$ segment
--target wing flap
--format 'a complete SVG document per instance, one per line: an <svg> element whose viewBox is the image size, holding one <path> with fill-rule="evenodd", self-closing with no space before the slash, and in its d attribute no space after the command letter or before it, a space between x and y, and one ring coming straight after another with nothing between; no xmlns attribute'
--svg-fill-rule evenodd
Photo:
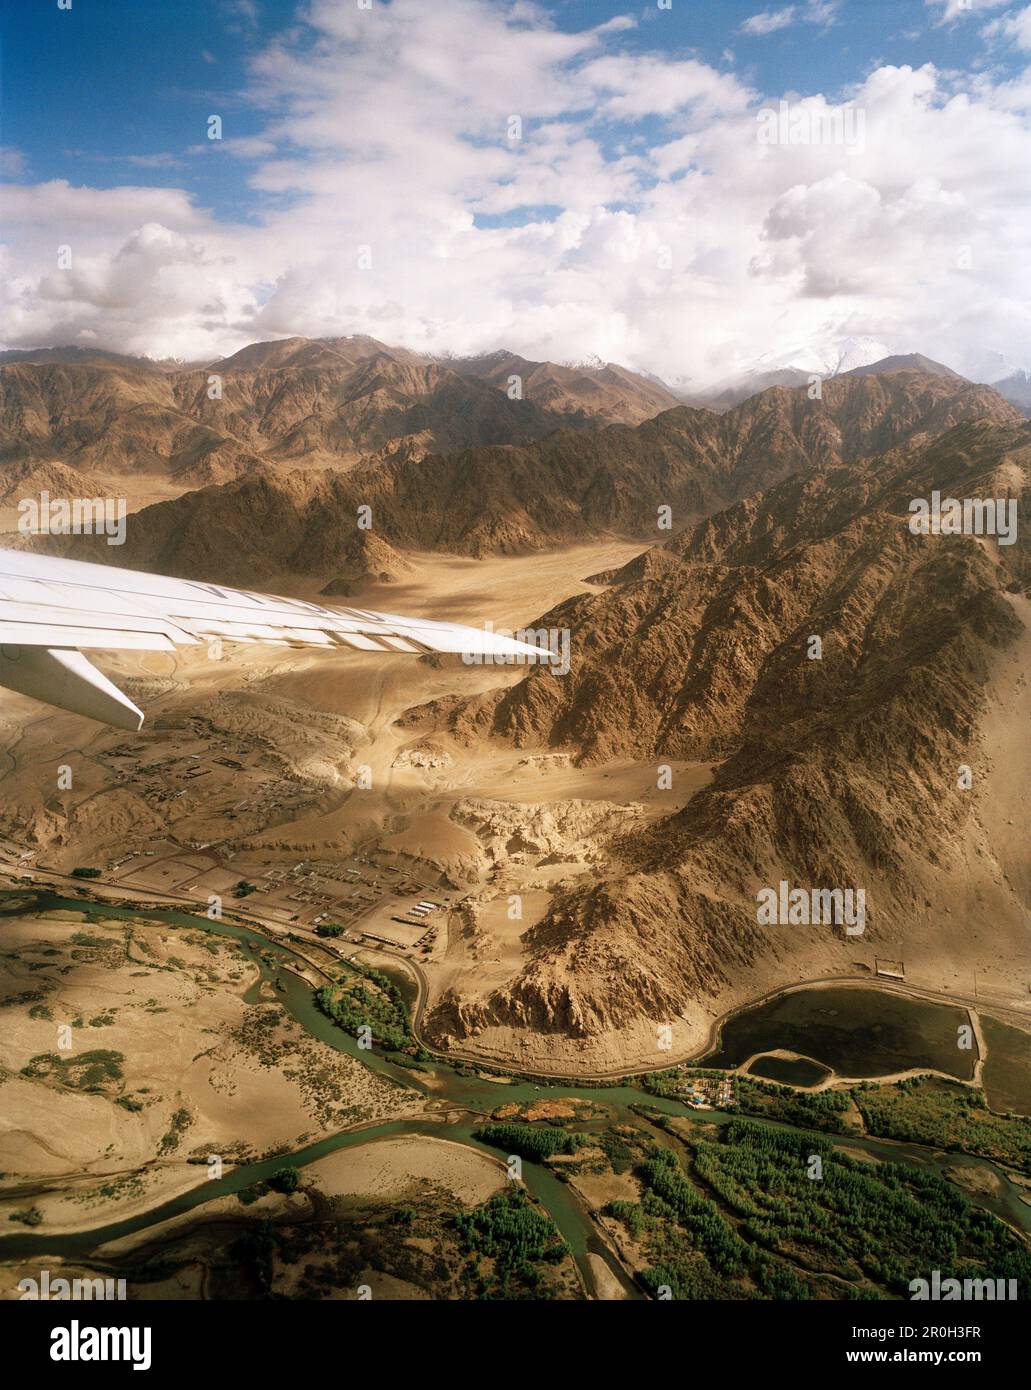
<svg viewBox="0 0 1031 1390"><path fill-rule="evenodd" d="M0 617L0 643L29 647L74 649L79 648L114 650L175 651L176 644L163 634L150 631L134 631L123 628L106 628L58 622L20 621L7 621Z"/></svg>

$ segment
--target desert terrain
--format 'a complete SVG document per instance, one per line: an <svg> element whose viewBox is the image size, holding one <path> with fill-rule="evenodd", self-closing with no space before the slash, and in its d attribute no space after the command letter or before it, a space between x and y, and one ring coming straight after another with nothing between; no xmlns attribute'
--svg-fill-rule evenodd
<svg viewBox="0 0 1031 1390"><path fill-rule="evenodd" d="M208 1182L214 1160L219 1172L347 1128L419 1112L422 1101L368 1071L359 1061L305 1036L234 941L141 918L113 920L96 911L18 913L16 907L2 918L3 1000L1 1167L4 1174L0 1198L5 1216L62 1232L87 1229L138 1214Z"/></svg>
<svg viewBox="0 0 1031 1390"><path fill-rule="evenodd" d="M386 406L344 458L329 394L302 449L253 406L271 391L284 410L311 356L333 381L341 366L299 343L234 364L253 396L216 449L173 458L162 383L131 369L98 385L153 396L154 458L136 477L113 433L92 435L75 413L99 382L25 366L17 389L57 393L66 415L12 462L13 488L117 485L129 498L128 545L4 532L0 542L380 610L528 633L558 658L549 666L248 645L97 655L97 663L147 714L131 735L10 693L0 705L0 991L3 1019L0 1213L7 1215L8 1275L33 1274L36 1247L70 1277L129 1276L135 1298L627 1298L667 1281L684 1297L834 1297L845 1282L880 1297L890 1285L853 1250L832 1273L787 1249L771 1259L724 1230L721 1251L689 1249L652 1199L685 1200L665 1151L722 1199L735 1171L761 1189L763 1136L733 1126L735 1114L844 1135L834 1181L883 1203L874 1168L902 1141L1000 1219L997 1248L1022 1259L1031 975L1031 870L1023 831L1031 644L1027 548L980 536L918 537L906 527L907 499L943 486L961 495L1028 495L1028 426L1001 397L961 379L911 369L830 381L822 403L779 386L721 414L658 402L632 382L553 379L593 403L593 426L539 376L541 411L565 411L560 424L459 437L442 414L437 439L406 434L409 411ZM778 882L862 885L869 906L862 930L757 919L757 890ZM718 1059L732 1026L786 1000L804 1021L794 1044L764 1037L731 1063ZM414 397L458 389L427 363L394 365ZM805 1026L873 1063L828 1062ZM73 463L45 461L69 432L85 440ZM372 496L376 528L358 537L353 507ZM524 1186L507 1180L512 1152L528 1157ZM678 522L665 534L654 523L668 497Z"/></svg>
<svg viewBox="0 0 1031 1390"><path fill-rule="evenodd" d="M298 484L288 457L153 506L145 475L125 550L93 544L90 557L230 580L261 562L245 523L256 507L275 540L265 571L297 597L332 599L350 571L368 608L551 634L569 658L555 669L463 664L460 659L267 650L259 646L100 657L100 664L148 713L141 733L129 737L10 695L0 714L1 849L11 872L62 885L75 868L92 871L96 892L197 905L226 901L265 931L308 939L340 927L337 949L399 968L413 993L416 1034L432 1050L544 1075L617 1076L701 1052L721 1016L793 983L892 976L921 994L1022 1010L1031 1002L1028 858L1020 827L1028 709L1026 542L909 534L905 498L941 486L968 493L1027 493L1027 425L1000 396L953 375L895 369L834 379L819 402L778 386L721 415L682 407L531 441L354 465ZM756 889L787 880L862 884L871 908L864 932L757 925ZM281 391L318 352L300 343L259 346L233 369L274 375ZM345 506L364 493L383 497L381 552L348 550ZM680 524L656 542L650 498L678 497ZM51 367L18 364L20 389L56 391ZM480 518L470 532L432 500L440 486ZM597 495L620 495L603 531ZM825 659L805 660L813 632L828 646ZM62 366L61 391L88 389ZM640 496L626 490L629 457ZM505 525L483 529L494 508Z"/></svg>
<svg viewBox="0 0 1031 1390"><path fill-rule="evenodd" d="M470 744L450 737L414 737L395 722L411 705L456 692L470 696L519 678L516 668L463 666L459 659L343 658L227 647L217 663L202 655L115 657L107 668L148 703L148 721L139 735L125 736L13 697L4 709L4 784L8 855L41 881L49 869L66 876L75 866L99 866L104 885L201 904L244 880L260 885L240 906L275 929L311 925L323 916L407 949L423 934L399 921L417 898L436 894L448 915L434 914L436 944L417 960L433 1000L457 984L475 996L510 979L522 963L521 935L548 903L555 886L590 870L625 829L674 810L709 779L707 764L675 763L676 790L659 791L653 767L623 758L605 766L578 767L570 753L515 750L502 738ZM368 592L365 602L474 623L489 616L499 626L517 627L551 605L556 593L592 592L582 577L624 563L639 550L623 541L608 541L526 559L416 556L419 581ZM354 787L358 767L368 768L371 787ZM61 767L71 768L71 788L57 790ZM28 859L15 860L14 844L33 846ZM509 920L509 903L516 896L523 916ZM55 789L41 798L41 768ZM313 901L293 901L290 890Z"/></svg>

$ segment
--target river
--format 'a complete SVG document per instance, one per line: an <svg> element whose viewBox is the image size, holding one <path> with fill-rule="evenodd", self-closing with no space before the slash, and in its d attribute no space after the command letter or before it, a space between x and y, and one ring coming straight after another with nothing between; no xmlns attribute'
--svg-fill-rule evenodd
<svg viewBox="0 0 1031 1390"><path fill-rule="evenodd" d="M144 1212L88 1231L67 1234L32 1231L0 1237L0 1259L29 1258L47 1254L83 1261L105 1243L133 1234L266 1179L286 1164L302 1167L334 1151L396 1134L431 1133L508 1158L503 1151L481 1144L471 1136L480 1119L503 1102L533 1102L549 1084L515 1081L504 1086L436 1060L423 1074L396 1065L374 1051L364 1050L315 1006L312 987L298 972L307 964L300 953L249 928L169 908L123 907L62 897L48 892L0 891L0 902L13 899L17 906L0 907L0 918L38 911L94 911L107 918L153 920L233 938L261 975L245 997L254 1002L264 981L274 984L279 1003L307 1032L337 1050L346 1052L395 1084L422 1093L458 1113L458 1118L394 1121L336 1133L290 1153L238 1167L218 1180L208 1180L206 1169L198 1166L198 1186ZM601 1256L628 1297L643 1297L616 1258L575 1191L547 1166L526 1162L522 1172L529 1191L542 1203L567 1243L589 1290L596 1287L587 1254ZM941 1155L915 1145L849 1135L844 1142L884 1160L908 1162L942 1172L948 1167L987 1170L1002 1180L991 1193L967 1193L968 1199L1026 1231L1031 1231L1031 1209L1021 1199L1021 1189L988 1160L953 1154ZM605 1123L641 1123L635 1108L643 1105L702 1124L724 1124L736 1117L731 1113L692 1110L679 1101L653 1096L632 1085L576 1087L556 1082L550 1089L609 1108L615 1113ZM654 1130L658 1142L676 1142ZM762 1119L780 1129L791 1127Z"/></svg>

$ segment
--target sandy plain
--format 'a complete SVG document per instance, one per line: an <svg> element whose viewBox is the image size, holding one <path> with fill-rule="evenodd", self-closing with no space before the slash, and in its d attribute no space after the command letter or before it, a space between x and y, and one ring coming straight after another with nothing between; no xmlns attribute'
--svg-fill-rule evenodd
<svg viewBox="0 0 1031 1390"><path fill-rule="evenodd" d="M267 995L248 1003L258 973L233 943L203 933L144 921L111 921L99 915L56 912L4 918L0 929L3 1005L0 1011L0 1211L5 1219L36 1208L50 1231L83 1229L130 1216L206 1181L208 1155L218 1155L225 1168L313 1141L328 1132L420 1112L422 1100L378 1077L354 1058L312 1038Z"/></svg>

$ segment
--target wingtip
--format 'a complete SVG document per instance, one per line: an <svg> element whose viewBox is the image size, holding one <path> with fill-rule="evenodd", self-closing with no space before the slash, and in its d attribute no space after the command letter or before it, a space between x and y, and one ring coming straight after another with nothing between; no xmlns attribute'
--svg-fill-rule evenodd
<svg viewBox="0 0 1031 1390"><path fill-rule="evenodd" d="M4 646L0 651L0 685L70 712L82 715L130 732L138 732L144 721L144 713L79 651L71 648L21 647Z"/></svg>

